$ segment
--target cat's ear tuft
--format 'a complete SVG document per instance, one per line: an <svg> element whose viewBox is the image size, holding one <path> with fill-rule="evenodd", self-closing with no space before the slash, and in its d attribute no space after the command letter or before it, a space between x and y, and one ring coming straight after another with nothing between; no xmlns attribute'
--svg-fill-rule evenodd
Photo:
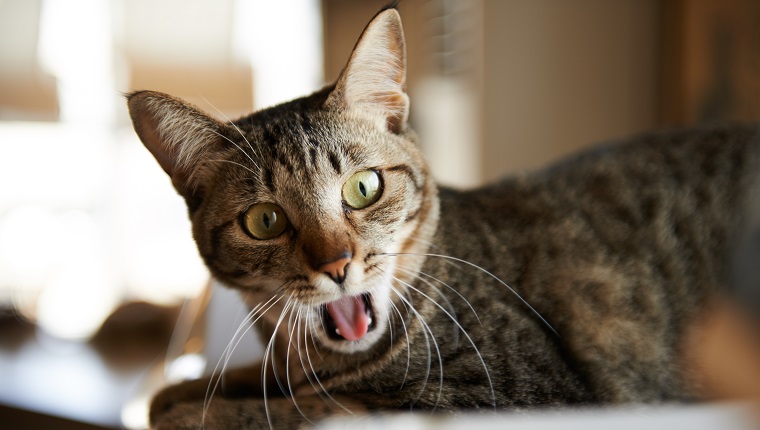
<svg viewBox="0 0 760 430"><path fill-rule="evenodd" d="M388 8L377 14L364 30L336 84L335 88L327 100L327 104L371 115L392 132L399 133L405 128L409 110L409 99L406 92L406 48L400 16L395 8Z"/></svg>
<svg viewBox="0 0 760 430"><path fill-rule="evenodd" d="M169 174L176 189L182 193L193 190L201 178L204 159L208 158L209 153L219 146L224 132L224 125L188 103L163 93L151 91L137 91L127 95L128 105L134 128L142 142L153 155L164 170Z"/></svg>

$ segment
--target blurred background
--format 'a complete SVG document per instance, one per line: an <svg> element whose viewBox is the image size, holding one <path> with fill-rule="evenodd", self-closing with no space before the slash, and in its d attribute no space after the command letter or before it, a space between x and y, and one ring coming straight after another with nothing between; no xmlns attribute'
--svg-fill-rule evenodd
<svg viewBox="0 0 760 430"><path fill-rule="evenodd" d="M159 90L184 98L224 121L314 91L337 77L364 26L386 1L376 0L0 0L0 367L0 421L12 418L26 427L57 428L118 427L125 424L123 405L143 387L145 376L166 349L177 315L192 315L209 281L191 238L185 208L164 174L133 133L122 94L135 89ZM756 120L760 113L760 3L749 0L458 0L402 0L400 8L408 43L408 87L412 102L411 119L437 178L443 183L460 187L474 186L503 175L540 167L585 146L657 128L730 120Z"/></svg>

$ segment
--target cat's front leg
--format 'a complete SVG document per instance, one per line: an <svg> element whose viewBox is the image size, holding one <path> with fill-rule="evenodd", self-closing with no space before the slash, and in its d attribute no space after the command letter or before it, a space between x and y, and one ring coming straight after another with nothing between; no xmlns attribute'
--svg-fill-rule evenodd
<svg viewBox="0 0 760 430"><path fill-rule="evenodd" d="M176 405L152 423L152 430L195 430L202 428L207 430L294 429L311 428L314 424L327 417L368 412L367 403L356 397L338 396L332 397L320 396L290 397L268 397L265 403L264 397L239 399L214 398L206 406L204 411L204 401Z"/></svg>
<svg viewBox="0 0 760 430"><path fill-rule="evenodd" d="M216 377L209 377L187 381L174 385L167 386L157 393L151 401L150 412L150 423L156 423L166 414L179 405L192 403L203 402L211 396L215 398L226 397L248 397L261 396L263 393L261 375L261 362L251 366L232 370L225 372L220 379ZM273 386L268 392L272 395L279 395L279 390ZM275 380L274 376L270 377L269 381Z"/></svg>

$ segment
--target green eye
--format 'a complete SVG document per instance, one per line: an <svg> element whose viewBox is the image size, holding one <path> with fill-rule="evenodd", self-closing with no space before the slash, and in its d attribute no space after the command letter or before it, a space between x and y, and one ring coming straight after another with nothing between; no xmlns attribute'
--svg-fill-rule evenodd
<svg viewBox="0 0 760 430"><path fill-rule="evenodd" d="M243 224L248 233L257 239L264 240L272 239L282 234L288 225L288 221L286 215L280 207L271 203L260 203L252 206L246 211L243 217Z"/></svg>
<svg viewBox="0 0 760 430"><path fill-rule="evenodd" d="M343 186L342 191L343 199L348 206L355 209L362 209L369 206L377 201L382 193L382 186L379 174L375 171L371 170L365 170L353 174Z"/></svg>

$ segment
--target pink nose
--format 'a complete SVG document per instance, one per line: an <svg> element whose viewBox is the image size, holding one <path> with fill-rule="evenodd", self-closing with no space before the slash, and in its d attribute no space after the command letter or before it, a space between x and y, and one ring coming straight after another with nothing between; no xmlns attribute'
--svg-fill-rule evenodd
<svg viewBox="0 0 760 430"><path fill-rule="evenodd" d="M348 265L351 261L351 255L344 255L337 259L331 262L320 265L317 269L317 271L327 274L334 282L338 284L342 284L346 277L346 269Z"/></svg>

